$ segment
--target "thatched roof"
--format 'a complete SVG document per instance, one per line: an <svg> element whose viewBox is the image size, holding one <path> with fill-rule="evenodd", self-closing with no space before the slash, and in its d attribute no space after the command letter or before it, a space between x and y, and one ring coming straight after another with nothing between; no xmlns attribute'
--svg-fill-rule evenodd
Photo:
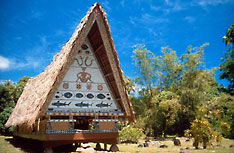
<svg viewBox="0 0 234 153"><path fill-rule="evenodd" d="M120 68L119 62L116 51L115 52L113 41L111 37L109 26L106 17L105 13L101 7L99 3L95 3L89 10L86 15L81 21L72 36L67 43L63 46L61 50L54 58L50 65L47 66L43 72L29 80L13 111L5 125L6 127L19 125L24 124L31 126L33 125L40 115L44 114L49 104L62 81L67 71L74 60L76 54L78 49L82 44L88 36L92 37L90 33L95 25L99 28L95 28L99 30L101 34L99 34L103 40L103 50L107 52L107 57L109 61L115 84L114 86L119 89L115 92L118 93L121 100L120 102L125 113L125 117L130 120L134 120L134 117L131 104L128 97L124 81L122 72ZM96 49L100 49L100 47Z"/></svg>

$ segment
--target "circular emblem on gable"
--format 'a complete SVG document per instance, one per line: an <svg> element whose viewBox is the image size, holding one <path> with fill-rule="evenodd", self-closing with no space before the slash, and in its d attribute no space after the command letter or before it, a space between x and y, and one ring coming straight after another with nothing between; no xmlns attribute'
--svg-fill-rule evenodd
<svg viewBox="0 0 234 153"><path fill-rule="evenodd" d="M86 85L87 89L87 90L91 90L92 88L92 87L91 83L90 83Z"/></svg>
<svg viewBox="0 0 234 153"><path fill-rule="evenodd" d="M81 84L77 83L76 86L77 89L81 89L82 85L81 87Z"/></svg>
<svg viewBox="0 0 234 153"><path fill-rule="evenodd" d="M81 48L84 50L88 49L88 46L86 44L82 44Z"/></svg>
<svg viewBox="0 0 234 153"><path fill-rule="evenodd" d="M70 88L69 87L69 83L68 82L64 82L63 84L63 88L66 89Z"/></svg>
<svg viewBox="0 0 234 153"><path fill-rule="evenodd" d="M79 49L78 54L81 54L83 52L80 50Z"/></svg>
<svg viewBox="0 0 234 153"><path fill-rule="evenodd" d="M88 56L90 53L90 51L85 51L85 52Z"/></svg>
<svg viewBox="0 0 234 153"><path fill-rule="evenodd" d="M98 85L97 89L100 91L103 90L103 86L102 85Z"/></svg>

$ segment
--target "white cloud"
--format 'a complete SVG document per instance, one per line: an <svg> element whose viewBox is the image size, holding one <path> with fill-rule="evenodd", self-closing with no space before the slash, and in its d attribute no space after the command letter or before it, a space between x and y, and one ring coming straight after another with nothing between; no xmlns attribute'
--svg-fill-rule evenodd
<svg viewBox="0 0 234 153"><path fill-rule="evenodd" d="M125 7L125 1L123 0L121 0L120 3L122 7Z"/></svg>
<svg viewBox="0 0 234 153"><path fill-rule="evenodd" d="M103 8L105 10L109 11L110 13L111 9L109 2L106 0L102 2Z"/></svg>
<svg viewBox="0 0 234 153"><path fill-rule="evenodd" d="M190 16L186 16L184 19L189 23L191 23L195 22L196 19L194 17Z"/></svg>
<svg viewBox="0 0 234 153"><path fill-rule="evenodd" d="M169 4L169 0L164 0L167 5Z"/></svg>
<svg viewBox="0 0 234 153"><path fill-rule="evenodd" d="M170 21L166 18L156 17L151 15L147 13L145 13L144 15L143 13L141 20L142 22L146 22L147 24L150 23L156 24L168 22Z"/></svg>
<svg viewBox="0 0 234 153"><path fill-rule="evenodd" d="M162 9L161 8L160 6L156 6L150 5L150 9L154 11L158 11Z"/></svg>
<svg viewBox="0 0 234 153"><path fill-rule="evenodd" d="M178 1L176 1L176 2L172 4L173 8L172 7L173 11L180 11L186 8L185 7L184 4L186 3L181 3Z"/></svg>
<svg viewBox="0 0 234 153"><path fill-rule="evenodd" d="M199 6L205 9L209 6L214 6L230 3L234 3L234 1L232 0L195 0L189 1L173 0L164 0L164 2L166 6L166 7L160 9L164 12L164 15L166 15L172 12L177 12L183 10L188 9L194 6ZM150 8L153 10L153 7Z"/></svg>
<svg viewBox="0 0 234 153"><path fill-rule="evenodd" d="M9 68L10 66L10 60L9 59L2 56L0 56L0 70L5 70Z"/></svg>
<svg viewBox="0 0 234 153"><path fill-rule="evenodd" d="M171 1L167 0L164 0L164 3L166 3L162 6L155 6L151 4L150 7L151 10L156 11L163 11L164 15L168 15L169 13L176 12L187 9L189 4L188 2L182 2L179 0L173 0L175 1L169 0Z"/></svg>
<svg viewBox="0 0 234 153"><path fill-rule="evenodd" d="M26 69L35 69L40 67L42 62L43 61L39 61L41 60L37 58L39 57L33 56L28 56L23 59L20 60L13 58L10 59L0 56L0 70L9 71L7 70Z"/></svg>
<svg viewBox="0 0 234 153"><path fill-rule="evenodd" d="M45 13L45 12L40 11L36 10L31 10L31 13L29 17L32 19L38 19L36 20L41 19L42 19Z"/></svg>
<svg viewBox="0 0 234 153"><path fill-rule="evenodd" d="M29 56L24 58L26 59L23 61L13 61L11 65L12 65L11 69L30 69L28 68L32 69L35 69L40 67L41 63L39 59L35 57L31 57Z"/></svg>
<svg viewBox="0 0 234 153"><path fill-rule="evenodd" d="M155 24L166 23L170 21L166 18L159 17L153 16L147 13L145 13L140 16L142 17L137 18L139 17L130 17L130 23L132 23L134 25L138 24L142 24L152 26L150 25Z"/></svg>
<svg viewBox="0 0 234 153"><path fill-rule="evenodd" d="M223 4L230 2L232 1L230 0L195 0L191 3L196 4L202 7L206 7L210 5L214 5L212 6Z"/></svg>
<svg viewBox="0 0 234 153"><path fill-rule="evenodd" d="M7 58L0 56L0 70L6 70L4 71L14 70L31 69L35 69L40 71L49 63L52 58L53 55L52 54L47 52L48 50L48 45L50 44L45 36L41 36L40 39L41 43L28 50L24 51L26 52L26 56L25 54L19 55L21 56Z"/></svg>

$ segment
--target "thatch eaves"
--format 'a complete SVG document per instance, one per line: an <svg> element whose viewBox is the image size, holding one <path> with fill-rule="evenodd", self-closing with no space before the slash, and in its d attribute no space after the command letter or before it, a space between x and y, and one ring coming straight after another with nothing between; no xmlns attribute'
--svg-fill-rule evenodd
<svg viewBox="0 0 234 153"><path fill-rule="evenodd" d="M37 76L30 79L26 85L24 90L17 103L5 126L7 127L20 125L24 124L28 126L32 126L41 114L45 113L45 111L53 97L64 77L67 71L74 60L76 54L78 49L82 44L85 40L93 24L97 17L97 14L95 14L95 9L97 9L102 13L98 13L98 17L102 19L104 24L99 24L105 27L99 27L99 29L105 30L107 38L106 43L108 42L108 44L111 49L111 55L114 56L111 63L115 67L115 76L119 81L117 82L122 94L121 97L124 98L123 103L124 108L126 112L126 117L133 121L134 117L131 104L128 97L127 92L125 88L125 84L116 51L115 52L113 41L111 37L110 32L109 26L104 12L99 3L95 3L89 10L86 15L81 21L69 41L64 45L60 51L54 58L50 65L48 65L44 71Z"/></svg>

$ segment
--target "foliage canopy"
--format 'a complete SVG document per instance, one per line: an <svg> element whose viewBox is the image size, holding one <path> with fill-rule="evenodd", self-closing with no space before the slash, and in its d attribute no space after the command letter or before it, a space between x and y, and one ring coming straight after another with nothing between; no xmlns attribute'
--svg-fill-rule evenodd
<svg viewBox="0 0 234 153"><path fill-rule="evenodd" d="M17 83L13 83L10 81L5 81L1 84L0 85L0 133L3 134L7 135L12 133L12 129L11 128L9 129L4 126L12 111L18 99L23 91L24 88L27 82L30 78L31 77L21 77Z"/></svg>
<svg viewBox="0 0 234 153"><path fill-rule="evenodd" d="M184 135L184 130L191 128L192 123L197 119L203 119L210 123L210 127L216 131L221 133L226 137L230 138L234 130L233 119L231 119L233 115L232 107L234 102L227 103L221 98L226 96L233 97L224 92L223 87L218 86L218 84L215 80L214 75L215 68L209 70L205 68L204 55L204 48L210 44L206 43L198 47L189 46L185 52L185 53L178 57L175 51L167 47L162 48L161 55L157 56L152 52L145 48L145 46L136 46L133 57L135 68L136 66L137 77L132 80L133 84L132 85L140 87L138 90L137 96L131 95L131 100L139 126L143 129L146 135L159 136L171 134ZM214 115L218 110L221 113ZM226 110L224 115L222 110ZM222 120L213 119L217 118Z"/></svg>
<svg viewBox="0 0 234 153"><path fill-rule="evenodd" d="M227 79L229 82L229 88L230 90L234 90L234 24L232 24L230 28L229 27L226 33L226 36L223 37L223 41L225 44L226 45L230 46L230 47L225 53L224 57L222 58L221 59L223 63L219 65L219 68L222 73L220 73L220 78L223 79Z"/></svg>

